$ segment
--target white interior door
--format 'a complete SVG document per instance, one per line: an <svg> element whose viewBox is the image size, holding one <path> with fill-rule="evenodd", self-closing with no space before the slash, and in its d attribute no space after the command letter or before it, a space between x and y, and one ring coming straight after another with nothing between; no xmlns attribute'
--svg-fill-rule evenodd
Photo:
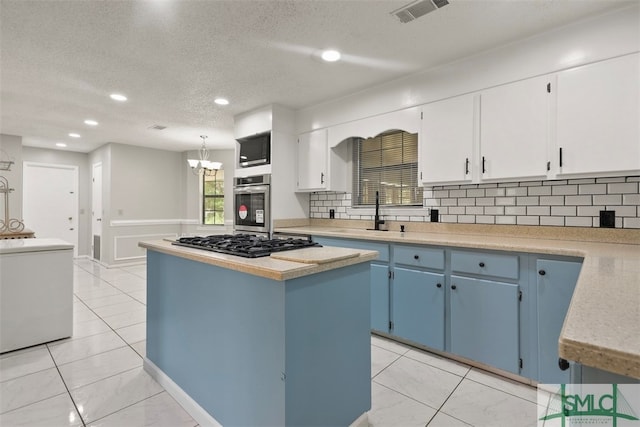
<svg viewBox="0 0 640 427"><path fill-rule="evenodd" d="M101 247L102 221L102 163L94 163L92 171L92 240L93 258L100 261Z"/></svg>
<svg viewBox="0 0 640 427"><path fill-rule="evenodd" d="M58 238L74 245L74 256L77 256L78 236L78 167L70 165L60 165L23 162L23 214L25 227L32 230L37 238Z"/></svg>

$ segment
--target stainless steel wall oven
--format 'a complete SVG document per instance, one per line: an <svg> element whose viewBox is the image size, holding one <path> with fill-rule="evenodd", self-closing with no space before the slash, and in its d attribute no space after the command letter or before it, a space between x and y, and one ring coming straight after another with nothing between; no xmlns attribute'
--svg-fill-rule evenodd
<svg viewBox="0 0 640 427"><path fill-rule="evenodd" d="M234 179L234 229L237 231L248 231L266 233L270 233L270 175L256 175L258 176L243 177Z"/></svg>

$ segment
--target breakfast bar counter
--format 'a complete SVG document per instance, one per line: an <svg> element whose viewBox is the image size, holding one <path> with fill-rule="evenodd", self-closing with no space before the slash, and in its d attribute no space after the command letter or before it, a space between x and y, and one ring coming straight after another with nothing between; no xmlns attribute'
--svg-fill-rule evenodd
<svg viewBox="0 0 640 427"><path fill-rule="evenodd" d="M144 367L202 425L246 426L275 425L285 426L318 425L349 425L362 419L371 406L370 355L370 261L376 258L378 252L342 248L312 247L251 259L177 246L165 241L140 242L147 251L147 344Z"/></svg>

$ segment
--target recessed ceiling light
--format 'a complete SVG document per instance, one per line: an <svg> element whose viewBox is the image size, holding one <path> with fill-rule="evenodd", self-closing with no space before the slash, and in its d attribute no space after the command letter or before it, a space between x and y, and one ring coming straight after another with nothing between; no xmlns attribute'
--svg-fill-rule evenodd
<svg viewBox="0 0 640 427"><path fill-rule="evenodd" d="M71 137L76 138L80 138L81 136L80 134L76 133L69 133L68 135Z"/></svg>
<svg viewBox="0 0 640 427"><path fill-rule="evenodd" d="M88 119L83 122L86 124L92 126L97 126L98 124L98 122L94 120L90 119Z"/></svg>
<svg viewBox="0 0 640 427"><path fill-rule="evenodd" d="M331 62L335 62L341 59L341 53L335 50L326 50L322 52L321 57L324 61Z"/></svg>
<svg viewBox="0 0 640 427"><path fill-rule="evenodd" d="M213 101L217 104L220 105L228 105L229 103L229 101L227 99L223 98L217 98Z"/></svg>
<svg viewBox="0 0 640 427"><path fill-rule="evenodd" d="M63 143L56 143L56 146L59 147L67 147L67 144Z"/></svg>
<svg viewBox="0 0 640 427"><path fill-rule="evenodd" d="M123 102L127 100L127 97L121 94L120 94L115 93L110 95L110 98L117 101Z"/></svg>

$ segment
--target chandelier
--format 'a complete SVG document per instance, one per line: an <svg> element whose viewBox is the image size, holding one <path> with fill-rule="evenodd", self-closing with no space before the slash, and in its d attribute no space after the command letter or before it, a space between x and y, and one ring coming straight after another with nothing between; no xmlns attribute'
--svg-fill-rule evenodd
<svg viewBox="0 0 640 427"><path fill-rule="evenodd" d="M222 167L222 163L209 160L209 153L206 147L206 140L207 136L201 134L200 138L202 138L202 145L198 153L199 155L199 159L187 159L188 163L194 175L199 175L201 172L205 175L211 176L216 174L218 170Z"/></svg>

